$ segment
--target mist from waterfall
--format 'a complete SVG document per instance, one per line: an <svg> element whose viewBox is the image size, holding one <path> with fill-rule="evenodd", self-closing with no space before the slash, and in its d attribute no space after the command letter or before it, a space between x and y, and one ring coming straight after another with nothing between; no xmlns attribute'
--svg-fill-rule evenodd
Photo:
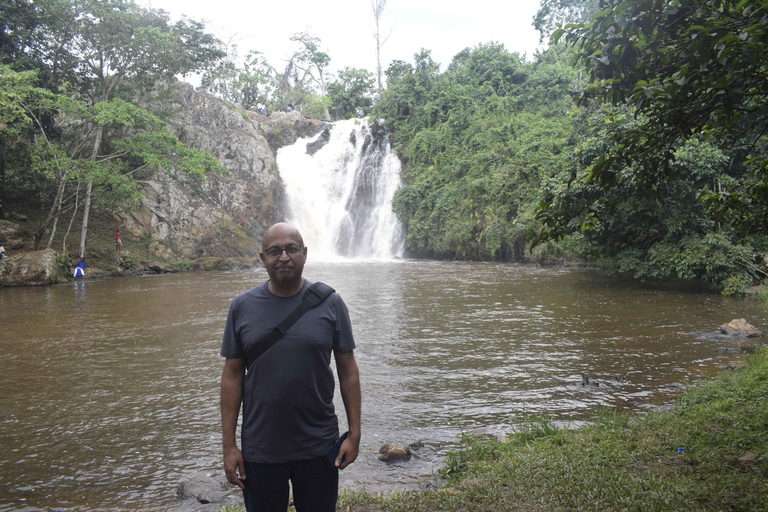
<svg viewBox="0 0 768 512"><path fill-rule="evenodd" d="M281 148L277 154L277 163L289 207L288 221L299 229L313 261L331 261L348 258L388 260L401 257L404 249L404 233L392 209L391 201L400 183L400 163L383 130L368 125L367 119L334 122L328 131L313 138L299 139L295 144ZM309 154L308 148L314 148L315 154Z"/></svg>

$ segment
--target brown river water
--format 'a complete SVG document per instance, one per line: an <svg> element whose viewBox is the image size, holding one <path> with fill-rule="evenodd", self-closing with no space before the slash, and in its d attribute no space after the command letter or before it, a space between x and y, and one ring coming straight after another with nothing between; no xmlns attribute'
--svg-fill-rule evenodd
<svg viewBox="0 0 768 512"><path fill-rule="evenodd" d="M742 365L742 355L721 350L738 346L734 340L714 334L719 325L740 317L762 329L768 328L768 313L757 301L722 297L681 282L643 283L609 277L592 270L492 264L423 261L311 263L304 270L308 279L325 281L339 291L349 307L356 336L363 391L363 436L360 459L340 476L342 488L377 491L415 489L432 480L462 431L510 432L525 416L548 414L560 425L580 426L606 407L639 412L670 402L679 389L728 365ZM205 507L176 499L176 485L196 475L222 476L217 385L223 363L217 352L230 298L267 278L264 269L81 281L48 288L0 288L0 511L218 510L223 504ZM421 444L411 461L388 465L375 458L379 447L387 441ZM582 374L613 385L582 388ZM343 408L337 395L337 405L343 429Z"/></svg>

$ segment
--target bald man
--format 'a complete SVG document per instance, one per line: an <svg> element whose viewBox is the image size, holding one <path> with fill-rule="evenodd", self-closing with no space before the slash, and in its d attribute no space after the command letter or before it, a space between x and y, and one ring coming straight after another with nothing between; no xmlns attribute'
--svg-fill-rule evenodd
<svg viewBox="0 0 768 512"><path fill-rule="evenodd" d="M247 511L286 512L289 499L289 482L293 485L294 506L298 512L334 512L338 496L338 471L344 469L357 458L360 440L361 395L358 369L353 352L355 345L347 308L340 296L334 292L318 306L309 310L271 347L246 368L246 352L271 331L300 304L311 283L302 276L308 252L299 231L289 224L279 223L270 227L263 235L260 257L269 275L268 281L236 297L230 306L220 354L226 358L221 380L221 404L223 435L224 465L228 481L242 488ZM341 394L348 420L349 436L339 444L338 424L333 403L335 380L330 365L332 353L335 359ZM241 403L244 409L240 449L236 442L236 429Z"/></svg>

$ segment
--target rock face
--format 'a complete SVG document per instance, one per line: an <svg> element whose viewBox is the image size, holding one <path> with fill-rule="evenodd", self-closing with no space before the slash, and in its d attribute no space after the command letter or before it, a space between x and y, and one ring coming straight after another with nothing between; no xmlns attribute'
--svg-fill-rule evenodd
<svg viewBox="0 0 768 512"><path fill-rule="evenodd" d="M204 183L180 175L174 179L172 169L161 171L146 183L147 196L135 210L121 216L121 221L138 236L150 235L154 242L150 249L156 256L169 258L174 252L190 259L212 256L236 257L255 256L258 252L257 245L265 228L283 218L281 207L281 189L275 159L276 150L301 138L314 135L327 126L323 121L304 118L299 112L274 113L269 117L236 109L206 93L198 92L189 84L177 83L170 87L172 100L164 99L162 104L148 102L150 108L174 112L168 121L169 128L188 146L211 153L230 171L225 176L209 175Z"/></svg>
<svg viewBox="0 0 768 512"><path fill-rule="evenodd" d="M56 260L58 253L51 249L23 253L0 260L0 279L5 286L30 285L41 285L54 283L65 270L57 267Z"/></svg>
<svg viewBox="0 0 768 512"><path fill-rule="evenodd" d="M762 331L751 325L744 319L735 319L730 322L721 326L720 329L721 334L731 335L749 338L758 337L762 337L763 335Z"/></svg>

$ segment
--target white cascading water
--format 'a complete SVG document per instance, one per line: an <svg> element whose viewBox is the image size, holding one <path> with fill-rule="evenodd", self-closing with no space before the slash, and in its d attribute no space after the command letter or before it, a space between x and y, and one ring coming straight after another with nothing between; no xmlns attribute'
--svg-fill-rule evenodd
<svg viewBox="0 0 768 512"><path fill-rule="evenodd" d="M277 154L277 163L289 207L289 222L299 229L314 261L331 261L348 258L377 259L387 260L401 257L404 247L403 230L392 210L391 200L400 184L400 163L385 134L375 135L365 120L349 120L333 123L327 143L323 146L323 133L313 138L299 139L295 144L281 148ZM308 153L308 145L322 145L313 155Z"/></svg>

